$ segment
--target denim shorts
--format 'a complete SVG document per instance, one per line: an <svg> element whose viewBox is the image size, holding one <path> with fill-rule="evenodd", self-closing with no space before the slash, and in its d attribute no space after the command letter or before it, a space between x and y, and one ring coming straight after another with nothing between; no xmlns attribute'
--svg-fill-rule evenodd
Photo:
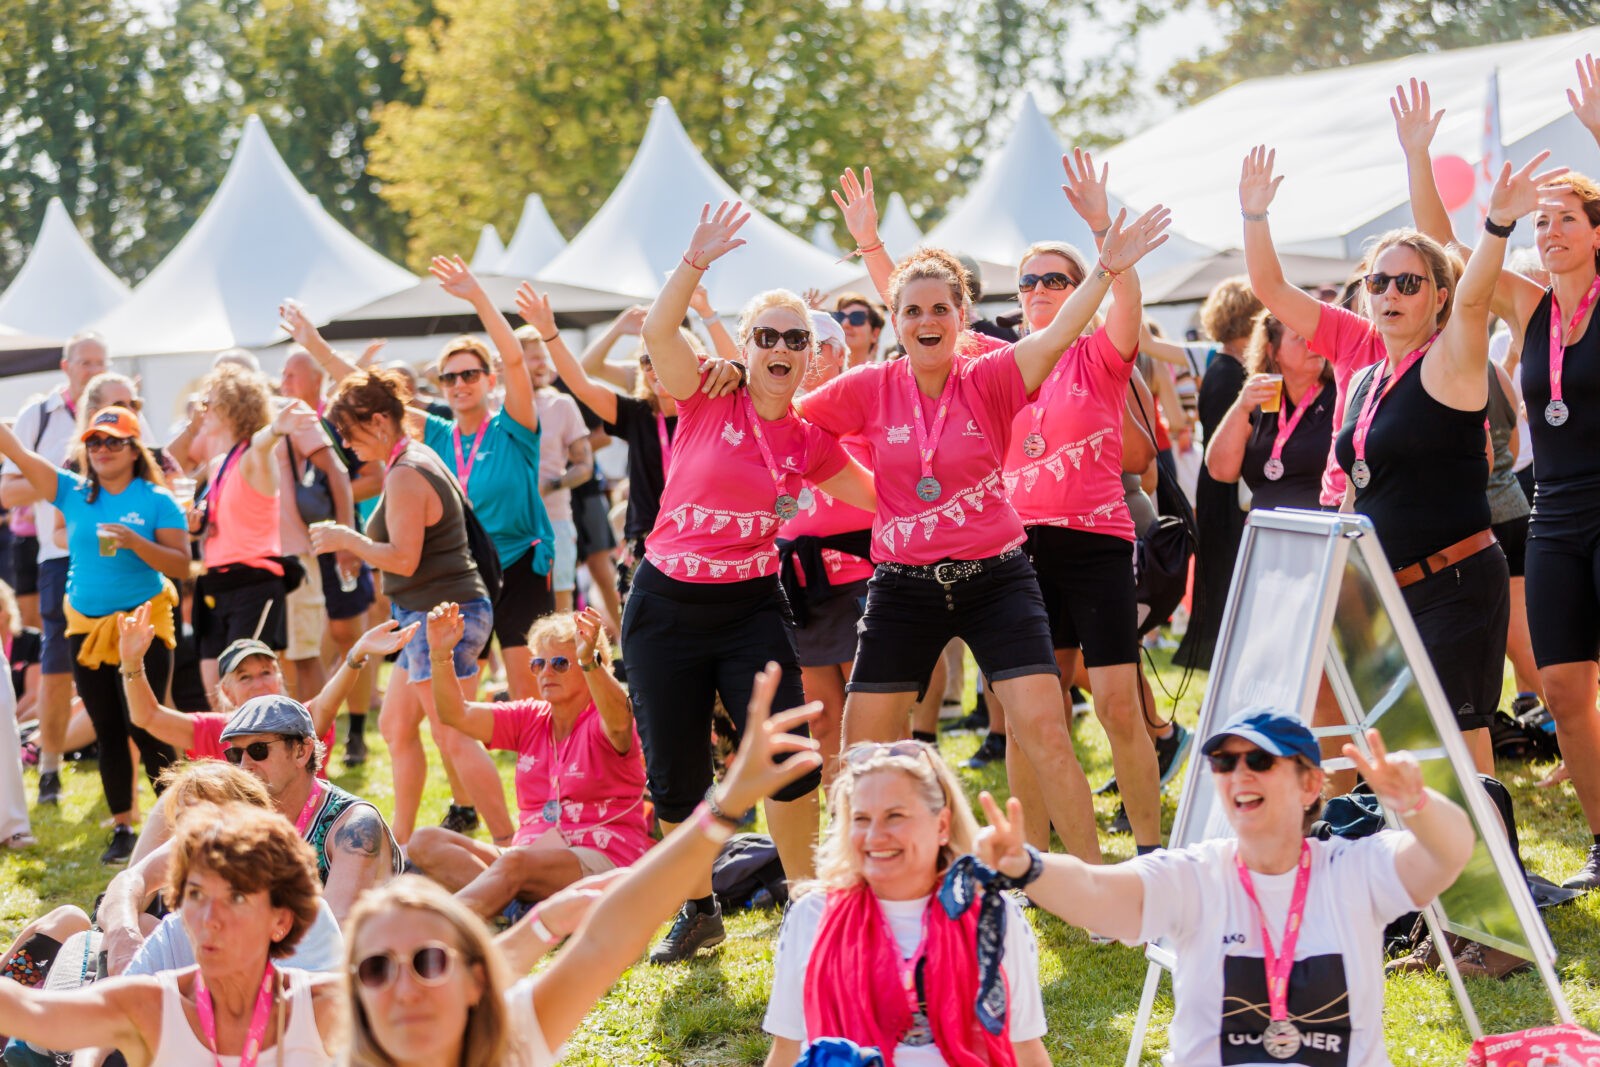
<svg viewBox="0 0 1600 1067"><path fill-rule="evenodd" d="M554 545L554 562L551 574L553 591L573 591L576 585L577 543L577 526L573 520L551 519Z"/></svg>
<svg viewBox="0 0 1600 1067"><path fill-rule="evenodd" d="M459 604L465 625L464 634L452 653L456 678L471 677L478 669L478 657L487 645L493 626L493 608L488 598L478 598ZM391 615L402 628L414 622L420 623L417 631L398 654L397 665L406 670L411 682L421 682L431 680L431 664L426 629L427 612L411 611L391 602Z"/></svg>

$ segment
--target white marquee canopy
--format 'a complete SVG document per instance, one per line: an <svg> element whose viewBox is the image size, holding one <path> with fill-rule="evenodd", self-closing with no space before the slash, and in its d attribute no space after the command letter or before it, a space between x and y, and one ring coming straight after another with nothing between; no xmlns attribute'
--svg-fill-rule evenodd
<svg viewBox="0 0 1600 1067"><path fill-rule="evenodd" d="M99 260L77 229L60 198L50 198L39 233L21 269L0 298L0 324L25 334L64 339L128 300L130 289Z"/></svg>

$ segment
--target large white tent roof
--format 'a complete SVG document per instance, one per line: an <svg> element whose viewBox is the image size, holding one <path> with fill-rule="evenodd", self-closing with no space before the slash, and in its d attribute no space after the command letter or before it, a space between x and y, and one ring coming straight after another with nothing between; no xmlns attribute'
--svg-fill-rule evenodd
<svg viewBox="0 0 1600 1067"><path fill-rule="evenodd" d="M313 321L323 322L342 312L416 284L416 277L363 244L326 213L290 174L258 118L250 116L224 180L194 226L155 270L137 287L129 300L95 325L106 337L114 356L209 352L232 346L261 347L282 339L276 308L285 297L301 301Z"/></svg>
<svg viewBox="0 0 1600 1067"><path fill-rule="evenodd" d="M567 242L555 225L539 194L528 194L518 225L496 268L498 273L514 277L526 278L535 276L566 247Z"/></svg>
<svg viewBox="0 0 1600 1067"><path fill-rule="evenodd" d="M484 226L481 231L470 264L471 269L476 273L489 273L497 270L500 260L505 256L506 248L495 226L491 223Z"/></svg>
<svg viewBox="0 0 1600 1067"><path fill-rule="evenodd" d="M890 196L879 227L879 235L891 257L898 260L922 243L924 235L913 219L901 193L895 192Z"/></svg>
<svg viewBox="0 0 1600 1067"><path fill-rule="evenodd" d="M49 199L39 233L21 269L0 298L0 324L25 334L65 338L114 309L128 299L130 289L96 257L76 228L60 198Z"/></svg>
<svg viewBox="0 0 1600 1067"><path fill-rule="evenodd" d="M1398 83L1413 77L1428 81L1434 108L1447 110L1433 141L1434 156L1457 155L1474 164L1481 159L1485 94L1489 73L1498 68L1503 142L1507 159L1519 166L1541 148L1555 151L1551 162L1591 170L1599 161L1594 141L1571 114L1564 91L1575 84L1573 61L1586 52L1600 52L1600 27L1537 39L1434 53L1325 71L1251 80L1234 86L1159 123L1108 152L1113 190L1133 203L1163 202L1173 209L1174 223L1195 239L1222 248L1239 246L1242 236L1236 192L1241 163L1252 146L1264 143L1277 149L1277 170L1286 177L1271 208L1273 235L1280 249L1355 259L1366 236L1410 221L1404 160L1395 137L1388 101Z"/></svg>
<svg viewBox="0 0 1600 1067"><path fill-rule="evenodd" d="M581 232L538 274L541 279L653 298L669 272L678 267L703 205L743 199L717 174L694 147L666 98L657 100L640 147L617 188ZM709 271L704 280L714 307L732 314L752 296L770 288L832 288L855 272L752 208L752 216L738 235L747 243L729 254Z"/></svg>

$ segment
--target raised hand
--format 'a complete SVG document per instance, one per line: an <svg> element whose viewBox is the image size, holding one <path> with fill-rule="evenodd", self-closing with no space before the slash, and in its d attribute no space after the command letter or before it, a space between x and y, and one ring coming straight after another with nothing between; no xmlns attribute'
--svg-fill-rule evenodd
<svg viewBox="0 0 1600 1067"><path fill-rule="evenodd" d="M648 305L634 305L623 311L616 320L616 325L619 333L626 336L638 336L642 331L644 322L649 310Z"/></svg>
<svg viewBox="0 0 1600 1067"><path fill-rule="evenodd" d="M465 261L459 256L442 256L434 256L430 264L430 272L446 292L461 299L472 301L484 293L481 285L473 274Z"/></svg>
<svg viewBox="0 0 1600 1067"><path fill-rule="evenodd" d="M396 620L388 619L363 633L351 650L350 656L359 659L371 656L386 656L398 651L406 645L418 630L420 623L414 622L401 628Z"/></svg>
<svg viewBox="0 0 1600 1067"><path fill-rule="evenodd" d="M1012 878L1024 876L1031 866L1031 859L1024 849L1023 813L1020 801L1014 797L1008 798L1004 813L987 790L980 792L979 798L988 826L981 830L975 843L974 853L984 865Z"/></svg>
<svg viewBox="0 0 1600 1067"><path fill-rule="evenodd" d="M1547 150L1539 153L1514 174L1510 163L1504 164L1490 197L1489 218L1500 224L1509 224L1538 208L1545 187L1568 172L1567 167L1559 167L1534 175L1534 169L1548 159L1551 153Z"/></svg>
<svg viewBox="0 0 1600 1067"><path fill-rule="evenodd" d="M1600 62L1591 54L1587 54L1575 62L1578 80L1577 92L1569 89L1567 95L1573 111L1580 121L1596 138L1600 140Z"/></svg>
<svg viewBox="0 0 1600 1067"><path fill-rule="evenodd" d="M718 789L717 802L719 808L729 814L746 812L758 801L812 770L821 767L823 759L816 739L786 732L821 715L822 705L818 700L769 717L771 703L781 677L781 670L776 663L769 663L755 678L740 746ZM778 757L789 753L788 758L779 763Z"/></svg>
<svg viewBox="0 0 1600 1067"><path fill-rule="evenodd" d="M1284 176L1273 177L1276 151L1257 145L1247 156L1242 167L1239 189L1240 205L1243 212L1250 214L1266 213Z"/></svg>
<svg viewBox="0 0 1600 1067"><path fill-rule="evenodd" d="M743 205L739 202L722 202L713 214L709 204L703 206L699 224L695 229L684 257L695 268L703 271L719 258L746 243L735 236L750 217L749 211L741 213Z"/></svg>
<svg viewBox="0 0 1600 1067"><path fill-rule="evenodd" d="M150 621L150 605L146 602L133 611L121 615L118 620L119 640L119 660L122 665L141 663L155 636L155 627Z"/></svg>
<svg viewBox="0 0 1600 1067"><path fill-rule="evenodd" d="M356 365L364 368L375 366L382 350L389 341L385 338L380 338L369 341Z"/></svg>
<svg viewBox="0 0 1600 1067"><path fill-rule="evenodd" d="M278 306L281 327L297 344L308 348L320 339L318 330L307 315L302 305L296 300L288 299Z"/></svg>
<svg viewBox="0 0 1600 1067"><path fill-rule="evenodd" d="M317 417L314 411L297 399L283 404L274 415L272 422L273 431L282 436L288 436L300 432L304 432L317 424Z"/></svg>
<svg viewBox="0 0 1600 1067"><path fill-rule="evenodd" d="M593 607L586 607L584 611L575 613L573 617L575 629L575 645L580 664L587 664L597 662L598 636L602 626L601 617Z"/></svg>
<svg viewBox="0 0 1600 1067"><path fill-rule="evenodd" d="M713 314L713 309L706 286L702 285L697 285L690 299L690 308L703 318Z"/></svg>
<svg viewBox="0 0 1600 1067"><path fill-rule="evenodd" d="M821 289L814 288L808 288L804 291L803 298L807 306L812 310L821 310L826 299L826 295Z"/></svg>
<svg viewBox="0 0 1600 1067"><path fill-rule="evenodd" d="M837 191L832 191L832 197L842 213L848 230L859 248L868 248L880 243L878 235L878 215L874 201L873 182L870 167L864 167L862 179L858 180L852 168L848 168L840 177L839 183L843 196Z"/></svg>
<svg viewBox="0 0 1600 1067"><path fill-rule="evenodd" d="M1409 83L1409 95L1406 86L1397 86L1390 103L1399 141L1406 155L1426 155L1444 111L1432 112L1428 84L1412 78Z"/></svg>
<svg viewBox="0 0 1600 1067"><path fill-rule="evenodd" d="M1110 224L1109 201L1107 190L1108 164L1102 166L1097 177L1091 153L1075 147L1071 156L1063 156L1062 161L1067 180L1062 189L1074 210L1094 232L1100 232Z"/></svg>
<svg viewBox="0 0 1600 1067"><path fill-rule="evenodd" d="M515 302L519 315L539 332L540 337L547 337L557 332L556 320L547 293L541 294L528 282L523 282L518 288L515 294Z"/></svg>
<svg viewBox="0 0 1600 1067"><path fill-rule="evenodd" d="M1414 755L1405 751L1389 753L1380 733L1375 729L1367 729L1366 736L1371 758L1364 756L1354 743L1346 742L1342 748L1343 754L1355 764L1356 769L1371 787L1387 809L1401 813L1413 810L1421 802L1425 787L1420 766Z"/></svg>
<svg viewBox="0 0 1600 1067"><path fill-rule="evenodd" d="M444 602L432 609L427 616L426 632L430 657L440 657L453 651L464 636L465 623L458 604L454 602Z"/></svg>
<svg viewBox="0 0 1600 1067"><path fill-rule="evenodd" d="M1158 204L1150 209L1125 228L1126 209L1119 212L1102 244L1100 261L1103 266L1117 274L1129 269L1151 250L1165 243L1171 216L1169 210Z"/></svg>

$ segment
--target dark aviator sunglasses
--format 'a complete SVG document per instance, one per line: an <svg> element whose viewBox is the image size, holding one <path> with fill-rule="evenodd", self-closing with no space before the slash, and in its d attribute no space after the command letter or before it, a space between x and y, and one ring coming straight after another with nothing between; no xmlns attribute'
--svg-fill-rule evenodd
<svg viewBox="0 0 1600 1067"><path fill-rule="evenodd" d="M1393 275L1382 273L1371 273L1363 276L1362 281L1367 292L1372 295L1380 295L1387 291L1392 281L1400 294L1406 296L1415 295L1427 279L1422 275L1407 272Z"/></svg>
<svg viewBox="0 0 1600 1067"><path fill-rule="evenodd" d="M803 329L793 329L781 331L771 327L758 326L752 329L751 336L758 348L768 350L775 349L780 340L788 350L796 352L809 350L811 343L811 331Z"/></svg>
<svg viewBox="0 0 1600 1067"><path fill-rule="evenodd" d="M1060 291L1075 286L1076 282L1066 274L1062 272L1051 272L1043 274L1023 274L1018 281L1018 293L1030 292L1041 283L1048 290Z"/></svg>

